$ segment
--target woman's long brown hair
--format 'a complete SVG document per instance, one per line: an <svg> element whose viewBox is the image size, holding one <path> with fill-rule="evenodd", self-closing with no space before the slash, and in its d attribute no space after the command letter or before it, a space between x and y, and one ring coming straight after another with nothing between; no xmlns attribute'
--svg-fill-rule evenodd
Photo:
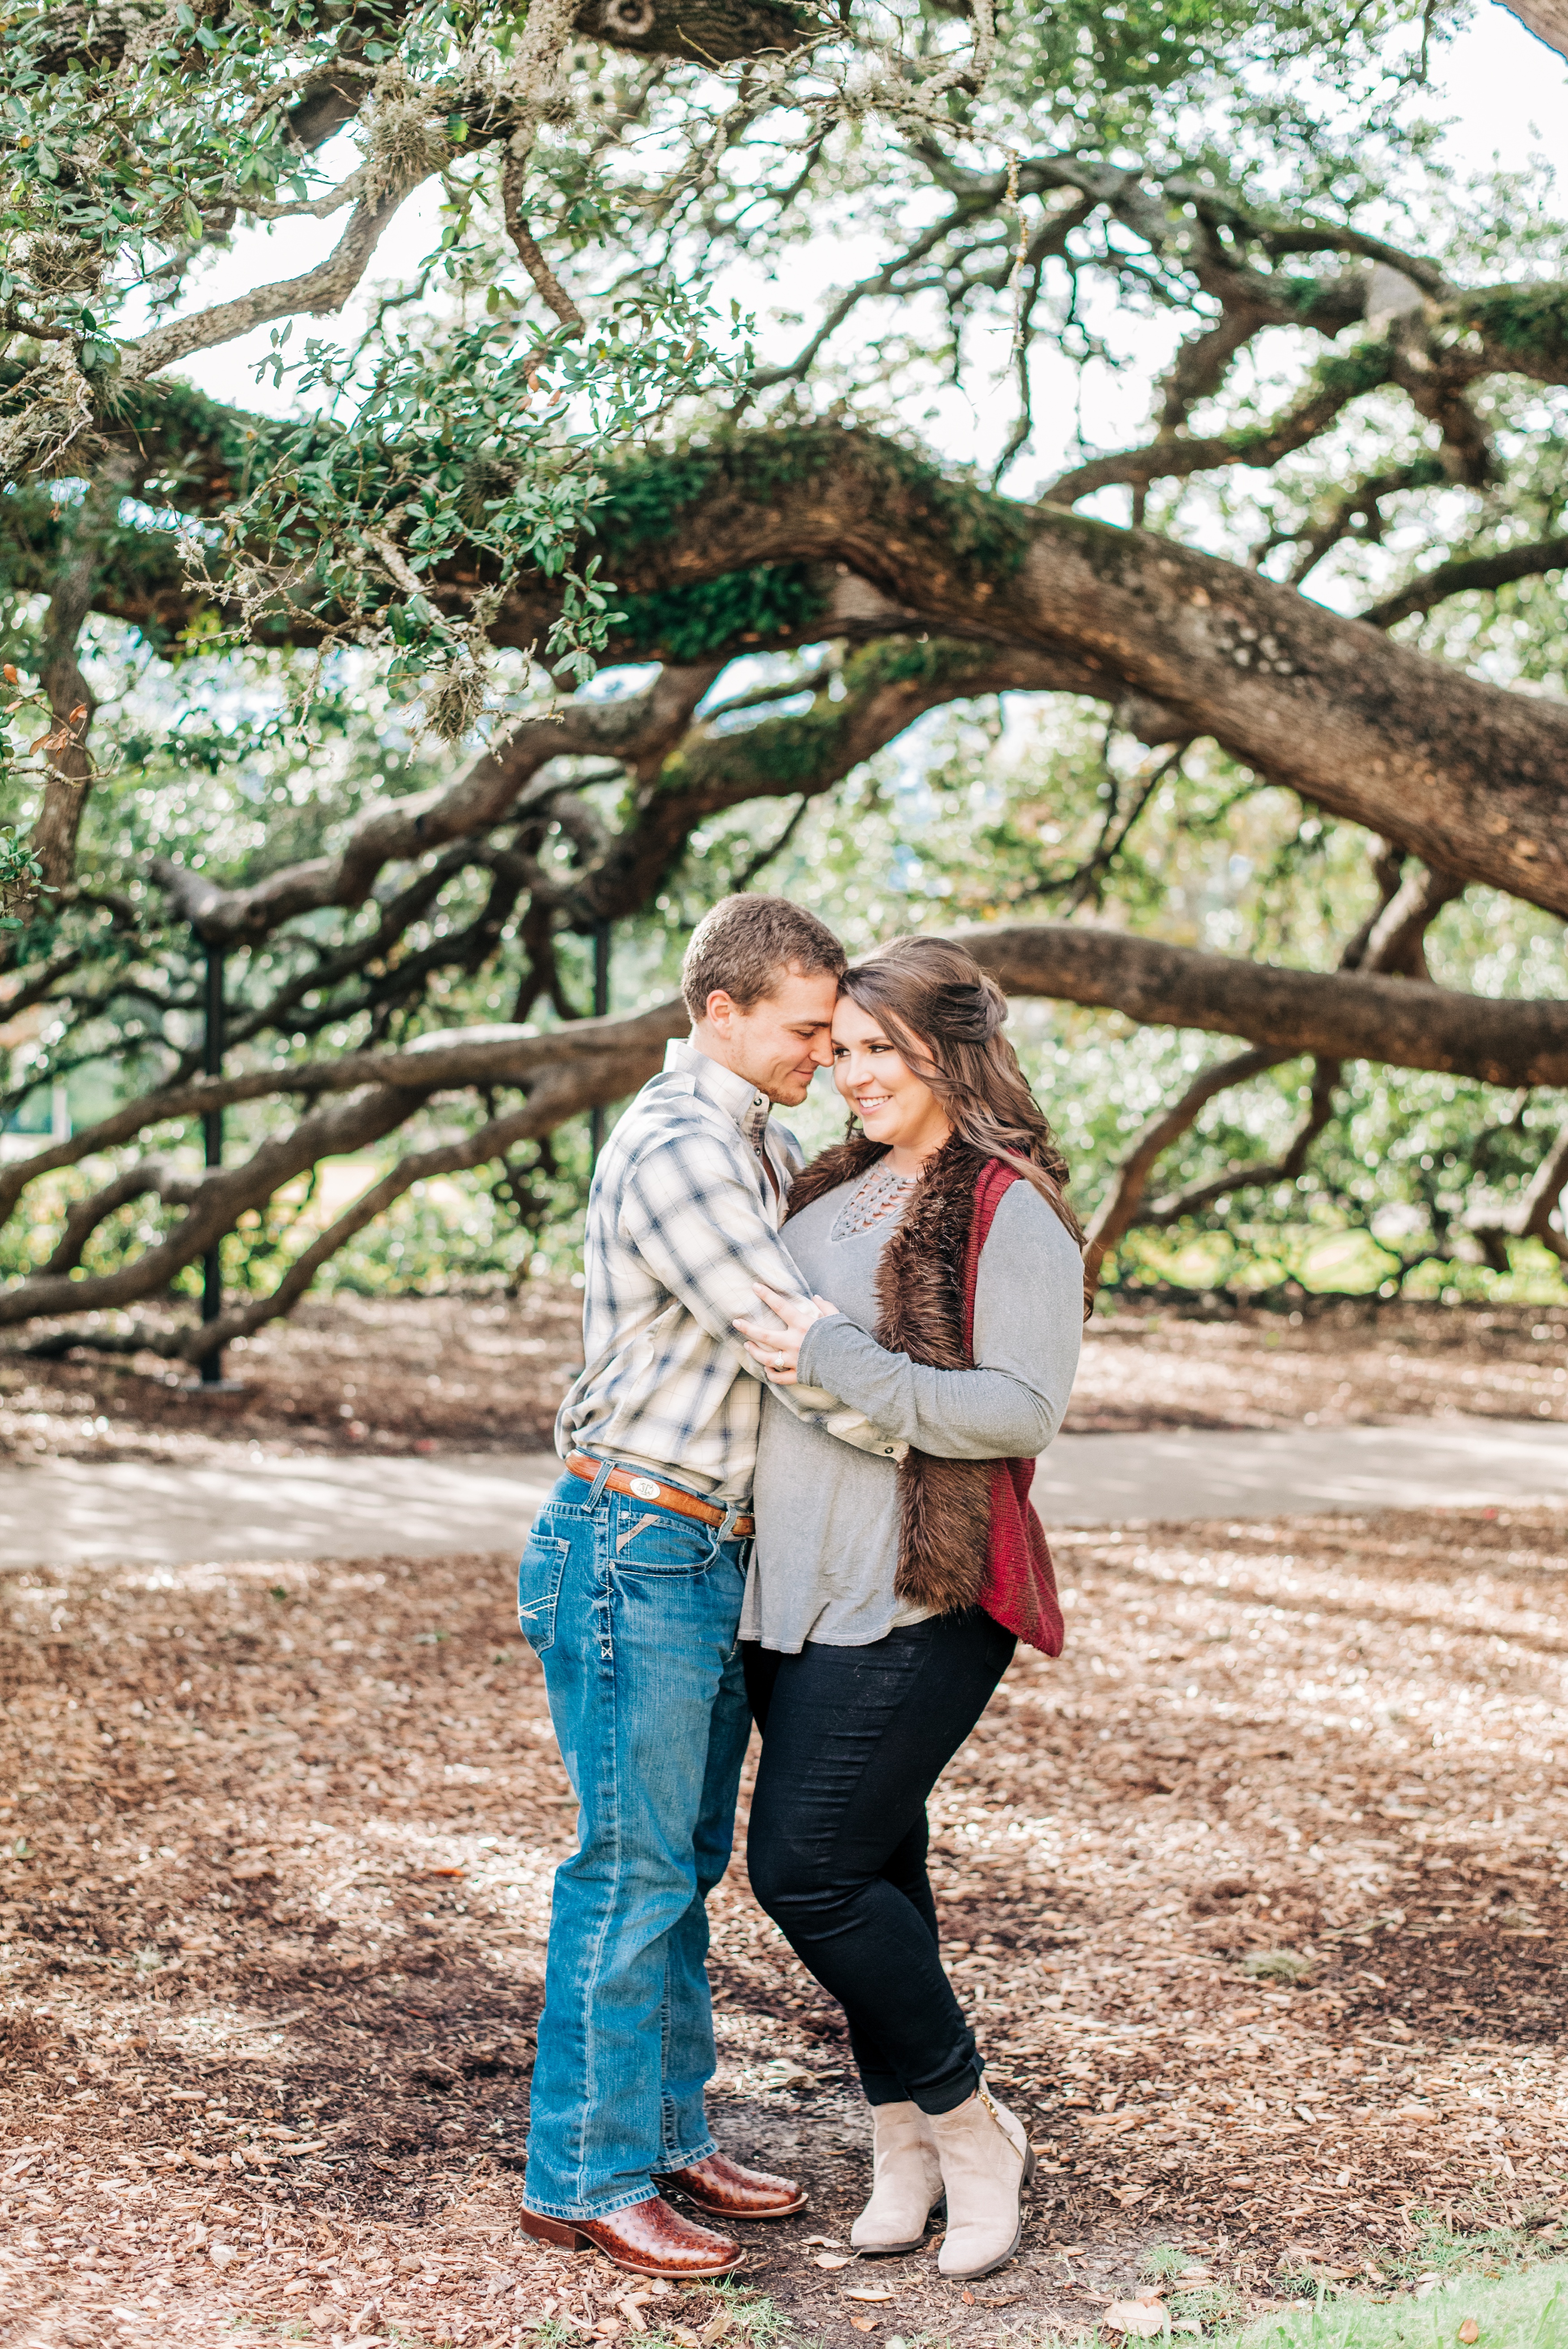
<svg viewBox="0 0 1568 2349"><path fill-rule="evenodd" d="M1065 1195L1069 1177L1068 1164L1021 1071L1015 1050L1002 1032L1009 1014L1006 996L966 951L951 941L915 934L890 940L845 970L839 991L879 1021L913 1074L932 1088L957 1134L976 1149L1008 1164L1045 1197L1081 1248L1084 1233Z"/></svg>

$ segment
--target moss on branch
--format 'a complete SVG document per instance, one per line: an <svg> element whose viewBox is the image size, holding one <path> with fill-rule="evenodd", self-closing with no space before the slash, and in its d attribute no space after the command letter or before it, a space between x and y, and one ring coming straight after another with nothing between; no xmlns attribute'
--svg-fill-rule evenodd
<svg viewBox="0 0 1568 2349"><path fill-rule="evenodd" d="M754 645L787 644L805 640L822 618L828 604L827 584L811 565L784 564L723 575L712 581L617 598L623 617L613 633L612 647L618 656L639 655L685 665Z"/></svg>

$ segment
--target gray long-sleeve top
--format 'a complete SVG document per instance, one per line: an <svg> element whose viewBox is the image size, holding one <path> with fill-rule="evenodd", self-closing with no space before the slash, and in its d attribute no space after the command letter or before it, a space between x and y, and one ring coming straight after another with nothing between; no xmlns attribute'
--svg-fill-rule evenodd
<svg viewBox="0 0 1568 2349"><path fill-rule="evenodd" d="M1046 1200L1021 1180L1003 1195L981 1257L975 1297L974 1370L954 1371L922 1366L874 1341L876 1268L895 1217L857 1230L842 1213L857 1186L846 1184L787 1222L780 1237L809 1286L840 1309L810 1328L801 1347L799 1378L861 1411L886 1435L935 1456L975 1459L1033 1456L1048 1445L1065 1412L1078 1362L1082 1324L1082 1267L1078 1249ZM852 1448L794 1417L770 1394L764 1396L755 1490L758 1531L740 1635L791 1654L809 1641L848 1646L868 1644L929 1612L894 1597L899 1537L896 1469L891 1461Z"/></svg>

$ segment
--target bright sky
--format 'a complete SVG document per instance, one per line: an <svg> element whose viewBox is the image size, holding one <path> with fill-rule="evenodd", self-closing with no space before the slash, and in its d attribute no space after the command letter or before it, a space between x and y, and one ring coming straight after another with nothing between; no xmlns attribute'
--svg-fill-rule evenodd
<svg viewBox="0 0 1568 2349"><path fill-rule="evenodd" d="M1444 153L1460 173L1486 168L1499 156L1517 169L1530 155L1568 160L1568 63L1532 36L1496 0L1485 0L1468 29L1437 55L1433 111L1452 115ZM201 283L201 305L245 291L250 285L300 273L325 254L340 232L338 222L283 222L273 233L249 232ZM289 393L256 385L253 369L271 346L266 328L242 340L195 357L180 371L211 396L254 409L287 410ZM952 395L925 429L928 440L950 456L969 457L1011 413L1011 393L1002 387L1007 363L1004 336L999 336L995 394ZM1059 387L1051 380L1048 362L1038 386L1040 411L1057 425L1038 437L1058 442L1025 460L1007 485L1026 494L1066 457L1072 401L1065 367ZM401 263L436 242L437 197L426 188L405 209L383 246ZM1130 408L1126 417L1098 412L1094 439L1112 446L1141 425L1148 382L1133 368L1122 378ZM363 326L366 304L361 295L342 318L294 324L290 354L295 356L309 333L346 341ZM812 249L813 274L823 287L851 280L864 265L859 253L835 253L827 237ZM791 328L777 341L764 332L765 355L793 349L799 330ZM760 284L742 290L763 322L769 289ZM357 158L346 138L340 142L348 170Z"/></svg>

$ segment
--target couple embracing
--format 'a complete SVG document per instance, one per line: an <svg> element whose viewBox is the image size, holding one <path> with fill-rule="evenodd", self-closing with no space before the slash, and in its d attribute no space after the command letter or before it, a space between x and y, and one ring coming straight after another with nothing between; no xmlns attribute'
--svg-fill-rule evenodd
<svg viewBox="0 0 1568 2349"><path fill-rule="evenodd" d="M519 1573L521 1625L542 1661L553 1723L580 1811L579 1848L556 1874L521 2222L529 2235L569 2248L590 2243L634 2272L691 2279L726 2274L741 2258L734 2223L786 2217L807 2202L795 2182L738 2165L716 2148L703 2096L715 2065L705 1899L728 1864L738 1779L753 1719L763 1740L746 1847L752 1889L806 1968L842 2004L872 2124L873 2184L851 2240L862 2254L913 2251L944 2195L944 2275L983 2276L1016 2250L1031 2154L1022 2125L986 2088L980 2051L942 1965L927 1862L926 1796L982 1713L1020 1638L1055 1655L1062 1634L1047 1550L1026 1498L1033 1461L1060 1423L1076 1367L1084 1304L1079 1231L1063 1195L1066 1167L1002 1031L1005 999L962 948L908 936L851 967L831 931L787 900L742 895L717 905L693 935L682 975L693 1030L620 1120L600 1160L586 1220L585 1362L556 1426L565 1470L532 1529ZM807 1165L770 1110L802 1102L817 1068L829 1066L851 1112L850 1137Z"/></svg>

